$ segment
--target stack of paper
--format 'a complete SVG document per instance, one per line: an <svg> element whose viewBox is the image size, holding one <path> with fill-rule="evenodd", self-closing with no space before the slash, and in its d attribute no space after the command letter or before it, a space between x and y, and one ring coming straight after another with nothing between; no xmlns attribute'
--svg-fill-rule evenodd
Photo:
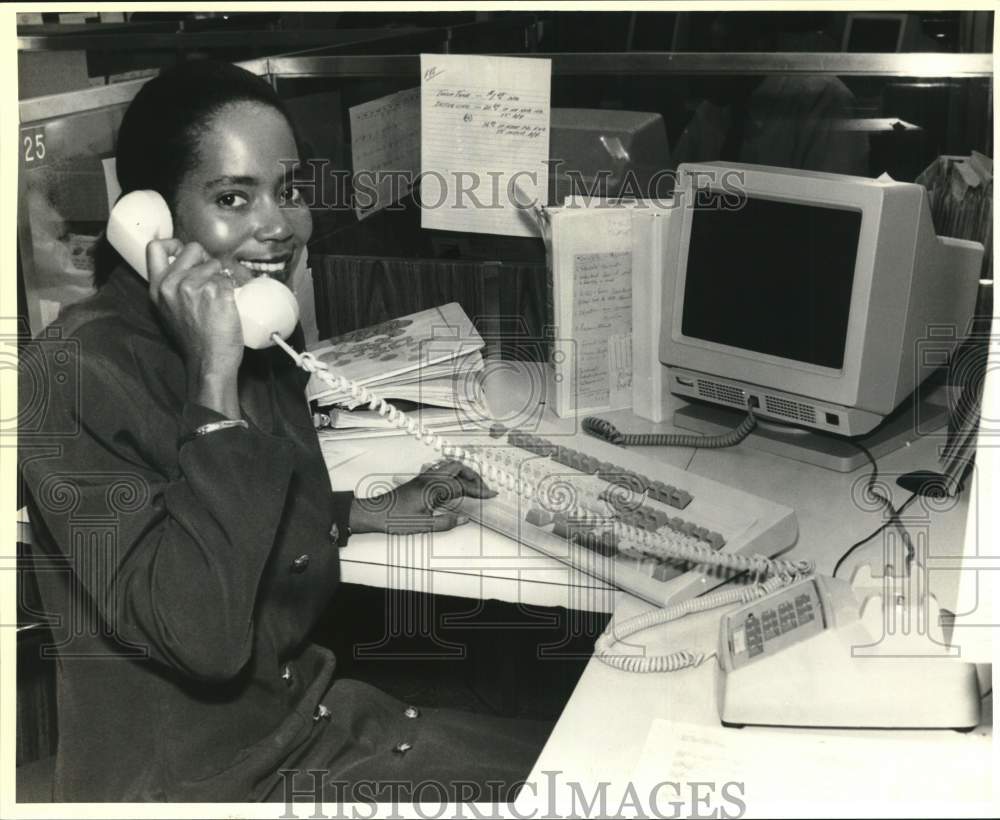
<svg viewBox="0 0 1000 820"><path fill-rule="evenodd" d="M555 332L553 359L556 375L555 411L560 417L629 408L632 404L632 248L631 225L634 203L594 200L588 203L568 202L565 207L548 209L550 228L550 261Z"/></svg>
<svg viewBox="0 0 1000 820"><path fill-rule="evenodd" d="M444 305L348 333L313 346L310 351L329 367L329 372L366 388L414 417L422 426L439 429L480 424L490 416L481 380L484 367L482 356L483 340L457 302ZM314 373L307 387L307 399L320 408L323 427L343 437L374 431L386 434L397 430L348 390L332 386Z"/></svg>

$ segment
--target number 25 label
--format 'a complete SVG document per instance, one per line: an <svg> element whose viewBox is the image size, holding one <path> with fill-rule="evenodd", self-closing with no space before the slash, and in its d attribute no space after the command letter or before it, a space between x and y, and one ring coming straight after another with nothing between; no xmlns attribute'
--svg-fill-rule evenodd
<svg viewBox="0 0 1000 820"><path fill-rule="evenodd" d="M21 140L22 160L25 165L36 167L44 163L48 155L45 139L45 128L33 128L21 131Z"/></svg>

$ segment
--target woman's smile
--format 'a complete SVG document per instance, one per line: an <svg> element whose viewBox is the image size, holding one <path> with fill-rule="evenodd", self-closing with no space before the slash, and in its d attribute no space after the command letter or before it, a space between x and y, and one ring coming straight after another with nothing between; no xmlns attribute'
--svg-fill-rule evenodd
<svg viewBox="0 0 1000 820"><path fill-rule="evenodd" d="M284 254L268 258L250 259L237 259L237 265L245 270L250 278L264 276L286 283L292 274L291 263L294 255L291 251Z"/></svg>

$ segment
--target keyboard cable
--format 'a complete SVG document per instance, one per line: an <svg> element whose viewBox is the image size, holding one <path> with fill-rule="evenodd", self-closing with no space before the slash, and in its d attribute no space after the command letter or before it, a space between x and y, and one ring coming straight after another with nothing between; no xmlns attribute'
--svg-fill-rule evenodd
<svg viewBox="0 0 1000 820"><path fill-rule="evenodd" d="M592 436L602 439L619 446L664 446L691 447L695 449L717 449L730 447L740 443L756 428L757 420L751 408L747 408L748 414L741 424L728 433L705 437L693 435L659 433L633 434L622 433L609 421L596 417L586 417L582 423L583 430ZM873 532L850 547L838 560L832 574L834 578L845 559L855 550L889 527L894 525L899 530L906 548L906 566L910 566L915 555L915 551L907 529L898 519L913 500L916 494L907 499L898 510L893 506L890 499L876 489L879 473L877 462L869 450L862 443L847 439L863 453L872 466L872 471L865 486L865 493L881 502L890 514L889 519ZM775 425L795 427L775 420Z"/></svg>
<svg viewBox="0 0 1000 820"><path fill-rule="evenodd" d="M663 433L649 433L637 434L620 432L611 422L597 417L589 416L583 419L582 426L583 430L592 436L602 439L619 446L660 446L689 447L705 449L718 449L730 447L740 443L756 428L757 420L751 408L747 408L747 417L734 429L726 433L714 436L705 436Z"/></svg>

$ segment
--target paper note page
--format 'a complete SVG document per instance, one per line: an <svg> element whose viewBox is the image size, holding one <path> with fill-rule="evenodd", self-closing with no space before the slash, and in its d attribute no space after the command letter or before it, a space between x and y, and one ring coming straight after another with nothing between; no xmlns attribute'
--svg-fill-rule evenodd
<svg viewBox="0 0 1000 820"><path fill-rule="evenodd" d="M575 344L577 384L576 389L576 406L580 408L611 407L610 392L625 391L630 399L631 385L631 351L626 355L623 350L626 335L631 345L630 335L632 306L631 295L631 252L626 250L577 254L574 259L574 268L572 340Z"/></svg>
<svg viewBox="0 0 1000 820"><path fill-rule="evenodd" d="M363 448L351 446L332 436L322 433L318 436L327 471L332 471L366 452Z"/></svg>
<svg viewBox="0 0 1000 820"><path fill-rule="evenodd" d="M741 799L751 816L803 816L795 811L822 805L827 816L848 816L848 806L864 807L866 813L881 814L877 807L900 807L919 793L927 806L939 801L957 808L966 800L972 805L990 798L991 740L987 737L964 736L947 732L886 732L750 728L738 729L654 720L632 781L643 793L662 782L677 784L687 793L692 783L715 783L717 790L714 796Z"/></svg>
<svg viewBox="0 0 1000 820"><path fill-rule="evenodd" d="M515 185L542 204L546 203L549 139L551 61L541 59L457 55L421 54L421 177L422 227L427 228L533 237L538 232L529 213L514 205Z"/></svg>
<svg viewBox="0 0 1000 820"><path fill-rule="evenodd" d="M632 333L610 335L608 343L608 381L610 394L608 403L610 408L617 408L628 407L632 400L633 368Z"/></svg>
<svg viewBox="0 0 1000 820"><path fill-rule="evenodd" d="M350 108L351 143L353 163L355 195L355 213L360 220L384 208L408 194L420 168L420 89L415 87L379 98Z"/></svg>
<svg viewBox="0 0 1000 820"><path fill-rule="evenodd" d="M117 200L121 193L121 189L117 178L116 167L116 157L110 157L101 160L106 189L109 213L113 208Z"/></svg>
<svg viewBox="0 0 1000 820"><path fill-rule="evenodd" d="M632 203L608 204L598 201L586 206L547 209L550 219L553 314L556 326L552 360L555 368L555 412L561 416L630 407L633 377L632 296L632 246L631 235Z"/></svg>

